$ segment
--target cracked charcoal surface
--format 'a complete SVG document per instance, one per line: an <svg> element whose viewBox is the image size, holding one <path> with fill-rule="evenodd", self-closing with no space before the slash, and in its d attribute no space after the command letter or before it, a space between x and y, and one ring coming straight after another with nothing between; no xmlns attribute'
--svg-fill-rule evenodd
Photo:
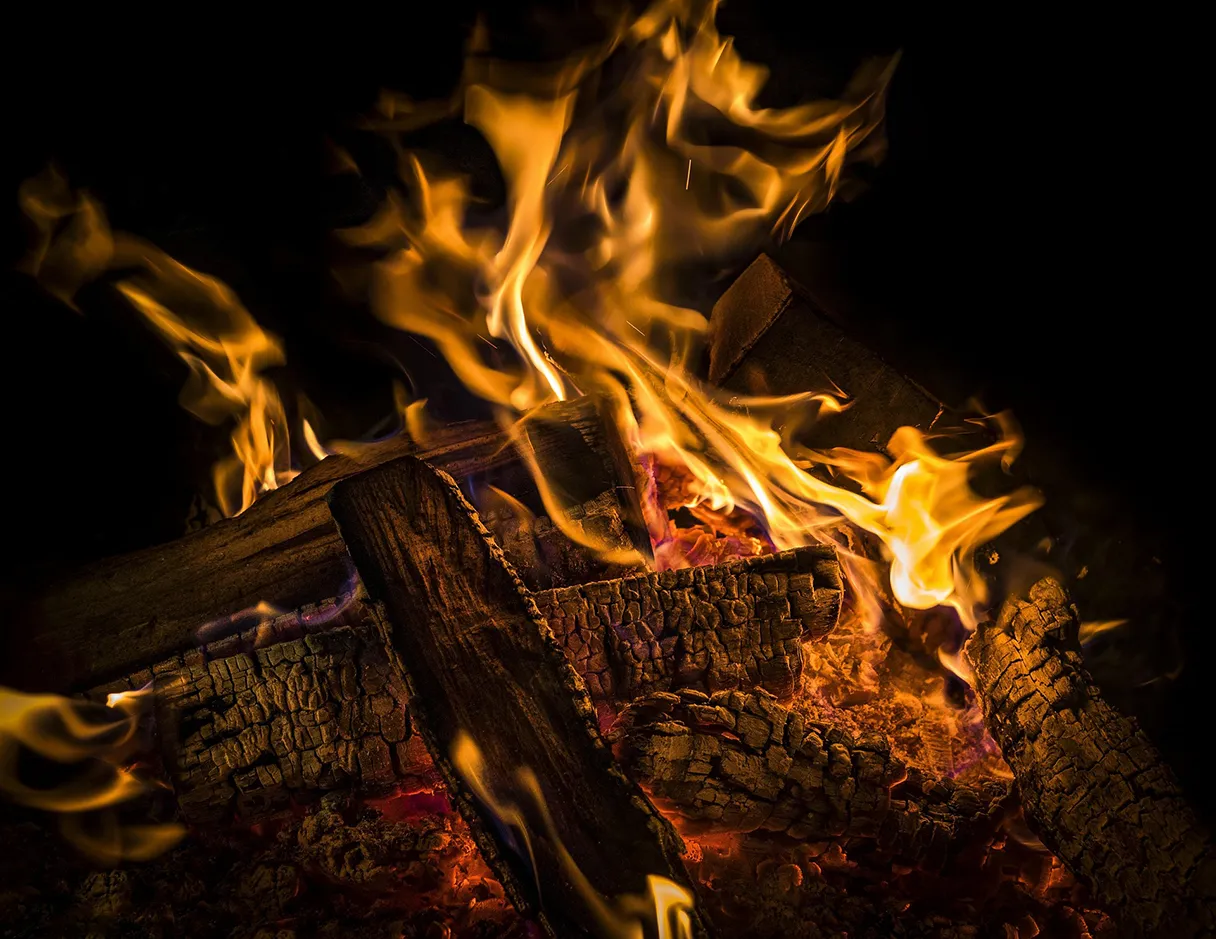
<svg viewBox="0 0 1216 939"><path fill-rule="evenodd" d="M891 754L889 741L881 734L852 735L835 727L807 720L765 693L719 692L709 696L693 691L658 693L630 704L613 733L623 765L658 800L684 819L716 832L781 832L798 839L815 840L845 836L875 839L879 848L904 861L930 869L940 869L955 850L989 837L1002 817L1009 792L1007 784L995 782L969 787L911 770Z"/></svg>
<svg viewBox="0 0 1216 939"><path fill-rule="evenodd" d="M1134 720L1118 713L1103 699L1085 669L1077 637L1078 613L1060 583L1046 578L1034 585L1026 599L1012 598L1004 605L996 622L983 623L967 646L987 724L1015 775L1024 810L1037 834L1108 909L1127 935L1207 936L1216 931L1216 861L1208 834L1203 831L1173 775Z"/></svg>
<svg viewBox="0 0 1216 939"><path fill-rule="evenodd" d="M427 770L430 759L408 720L405 689L389 665L383 649L364 634L345 627L182 669L164 682L157 714L166 764L185 817L196 824L236 816L251 818L288 807L294 795L354 786L374 789Z"/></svg>
<svg viewBox="0 0 1216 939"><path fill-rule="evenodd" d="M318 603L224 637L94 691L95 696L157 682L163 759L187 817L197 822L234 815L250 819L272 814L318 792L357 786L375 787L429 772L431 765L421 739L410 732L404 688L393 678L381 639L361 602L350 600ZM638 577L534 594L564 650L595 697L632 695L655 686L750 687L756 683L788 695L801 672L801 639L766 641L775 634L822 635L834 622L839 603L839 572L828 549L808 548L730 565ZM618 611L624 622L618 631L605 625ZM591 598L607 598L599 605L594 613ZM657 638L642 642L649 629Z"/></svg>
<svg viewBox="0 0 1216 939"><path fill-rule="evenodd" d="M842 596L842 579L833 548L814 546L712 566L647 574L553 590L536 595L537 605L566 653L584 679L593 699L625 699L651 691L694 686L709 691L760 686L780 697L789 697L798 687L802 671L802 641L827 635L836 623Z"/></svg>

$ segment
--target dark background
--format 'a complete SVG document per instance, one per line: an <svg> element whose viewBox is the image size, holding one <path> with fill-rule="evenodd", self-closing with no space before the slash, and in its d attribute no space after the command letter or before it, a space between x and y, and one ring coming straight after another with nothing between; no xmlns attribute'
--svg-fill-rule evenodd
<svg viewBox="0 0 1216 939"><path fill-rule="evenodd" d="M1200 726L1211 631L1203 617L1208 564L1205 466L1208 347L1188 278L1201 245L1188 222L1207 163L1190 144L1199 134L1182 100L1191 80L1185 53L1158 45L1154 25L1138 19L1066 23L1016 18L930 22L775 3L725 5L718 22L747 58L773 66L769 103L786 104L839 89L863 56L903 51L888 103L890 154L863 195L805 224L784 257L876 350L950 403L976 395L991 409L1012 407L1028 435L1027 457L1054 486L1047 494L1085 529L1147 546L1137 554L1168 574L1169 610L1136 643L1167 648L1186 663L1179 679L1134 689L1139 680L1108 678L1114 694L1142 716L1194 792L1204 794ZM319 404L336 435L364 435L390 407L389 379L427 370L425 349L374 324L364 309L341 298L330 275L334 228L366 219L381 197L377 181L331 175L328 142L353 140L352 124L387 86L424 98L446 94L459 74L461 47L477 11L465 2L411 10L329 12L324 22L296 14L255 28L243 20L32 21L9 32L5 107L13 260L24 240L14 202L17 183L52 160L103 201L116 228L142 235L178 258L228 282L263 326L286 337L289 366L281 381ZM85 318L45 298L23 276L5 271L2 382L6 444L6 532L14 578L25 564L63 565L179 537L194 489L223 441L176 406L182 367L119 307L96 295ZM491 24L503 47L525 57L578 36L586 6L552 3L498 9ZM486 170L476 145L464 157L476 173ZM1082 610L1093 619L1121 615L1117 609Z"/></svg>

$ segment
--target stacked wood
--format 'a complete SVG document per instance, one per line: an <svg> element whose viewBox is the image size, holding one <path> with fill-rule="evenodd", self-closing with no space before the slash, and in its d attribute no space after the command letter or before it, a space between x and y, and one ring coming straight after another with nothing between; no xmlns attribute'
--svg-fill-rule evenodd
<svg viewBox="0 0 1216 939"><path fill-rule="evenodd" d="M808 719L764 693L720 692L709 696L688 690L677 693L656 693L629 705L612 734L621 762L659 804L687 822L692 832L780 832L796 839L813 841L845 837L874 839L880 849L903 862L939 870L953 853L992 836L1005 811L1010 788L997 780L972 787L910 769L891 754L890 741L879 733L854 736L842 729Z"/></svg>
<svg viewBox="0 0 1216 939"><path fill-rule="evenodd" d="M1015 776L1024 812L1036 834L1093 893L1129 936L1211 936L1216 928L1216 857L1209 837L1185 799L1176 778L1134 720L1120 714L1105 701L1085 669L1078 640L1078 611L1058 581L1043 579L1031 588L1027 597L1007 600L995 622L982 624L966 646L987 725Z"/></svg>
<svg viewBox="0 0 1216 939"><path fill-rule="evenodd" d="M286 611L351 591L353 577L349 559L325 501L334 483L404 454L417 454L461 479L507 471L520 474L521 460L509 436L492 423L448 426L421 446L404 437L363 448L357 457L331 456L262 498L241 515L217 523L177 541L93 564L66 577L28 585L11 612L22 629L9 631L0 665L0 684L36 691L84 690L114 680L200 645L200 631L217 621L266 604ZM542 465L564 465L587 480L595 480L615 503L633 544L643 555L649 547L634 488L621 482L632 478L632 468L624 460L625 447L595 400L586 398L547 406L529 419L528 441ZM575 502L588 502L594 494L580 493Z"/></svg>
<svg viewBox="0 0 1216 939"><path fill-rule="evenodd" d="M233 817L251 820L278 813L294 802L313 802L324 791L351 788L373 791L384 786L416 781L433 770L420 738L409 729L404 688L392 676L384 644L363 599L350 597L278 616L94 690L94 697L155 683L162 760L188 821L201 822ZM835 624L840 578L832 550L813 546L711 568L634 577L533 594L552 632L597 701L619 701L655 687L759 688L789 694L802 671L802 638L820 637ZM609 603L573 608L593 597L619 597L619 608ZM688 650L703 650L699 661Z"/></svg>
<svg viewBox="0 0 1216 939"><path fill-rule="evenodd" d="M405 678L413 717L459 810L469 823L482 852L518 909L532 912L555 937L589 935L597 918L588 888L600 897L646 896L651 874L692 890L679 858L683 846L677 833L621 771L597 729L593 707L582 682L557 645L521 582L451 478L409 457L367 472L335 487L331 508L372 602L378 604L381 626L393 663ZM455 747L470 738L483 755L479 779L465 779L452 761ZM511 820L497 813L487 797L516 804L528 830L527 849L510 830ZM695 909L691 916L697 936L708 935L708 927Z"/></svg>

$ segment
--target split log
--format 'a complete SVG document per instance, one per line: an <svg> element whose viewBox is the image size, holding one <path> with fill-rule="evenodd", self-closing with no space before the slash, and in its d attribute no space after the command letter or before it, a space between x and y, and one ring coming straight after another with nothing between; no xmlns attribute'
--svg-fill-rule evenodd
<svg viewBox="0 0 1216 939"><path fill-rule="evenodd" d="M536 606L453 481L416 460L404 458L337 485L331 498L332 511L371 599L381 606L381 625L393 660L405 676L412 714L459 809L469 822L484 855L521 911L533 911L554 936L585 936L593 919L586 895L575 886L570 864L576 867L600 896L647 895L647 875L660 875L692 890L679 857L683 847L678 835L620 770L596 728L594 712L584 686L539 617ZM523 849L452 764L453 747L467 733L484 755L484 790L527 806L519 775L526 767L545 803L561 848L543 835L547 827L532 813L530 851ZM699 913L693 912L698 936L709 932Z"/></svg>
<svg viewBox="0 0 1216 939"><path fill-rule="evenodd" d="M264 603L287 610L352 591L353 573L325 500L335 482L405 454L418 454L459 478L518 469L520 462L506 435L491 424L449 426L423 447L404 437L366 448L358 459L333 455L262 498L241 515L217 523L177 541L94 564L66 578L33 585L14 603L13 618L22 628L8 631L6 653L0 661L0 684L37 691L91 688L199 645L199 628ZM614 439L615 430L592 398L550 405L532 426L531 443L544 463L565 464L611 493L639 551L649 549L635 491L619 483L632 477L632 470L618 461L624 445Z"/></svg>
<svg viewBox="0 0 1216 939"><path fill-rule="evenodd" d="M709 691L760 686L780 697L789 697L801 684L803 640L826 636L836 624L844 585L834 548L814 546L712 566L648 574L558 589L537 595L537 606L596 699L629 698L650 691L696 686Z"/></svg>
<svg viewBox="0 0 1216 939"><path fill-rule="evenodd" d="M780 832L797 839L867 838L901 861L939 871L952 854L991 836L1004 813L1010 789L999 781L972 787L910 769L891 753L889 740L877 732L854 738L847 731L805 718L765 693L723 692L708 696L692 690L677 694L658 693L630 704L611 735L622 763L660 805L698 829L720 832Z"/></svg>
<svg viewBox="0 0 1216 939"><path fill-rule="evenodd" d="M791 279L772 259L762 253L715 303L710 320L710 381L734 391L756 395L783 395L837 387L849 397L853 406L837 414L826 415L801 440L810 447L846 447L868 451L884 447L893 432L902 425L929 431L944 410L937 400L835 324L806 289Z"/></svg>
<svg viewBox="0 0 1216 939"><path fill-rule="evenodd" d="M1216 857L1209 837L1185 799L1177 781L1134 719L1121 715L1105 701L1085 669L1078 640L1077 610L1059 582L1047 578L1032 586L1027 599L1010 598L995 621L982 624L966 646L987 726L1014 773L1026 817L1037 835L1093 893L1129 936L1211 936L1216 928Z"/></svg>

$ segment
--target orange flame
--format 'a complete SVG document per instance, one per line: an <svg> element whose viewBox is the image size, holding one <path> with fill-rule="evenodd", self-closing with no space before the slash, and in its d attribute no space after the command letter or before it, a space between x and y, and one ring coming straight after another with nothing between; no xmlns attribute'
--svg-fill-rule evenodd
<svg viewBox="0 0 1216 939"><path fill-rule="evenodd" d="M370 224L346 234L352 242L393 248L374 277L373 307L384 322L431 338L469 388L515 417L546 401L591 391L606 396L638 453L684 469L696 482L691 504L729 513L740 507L759 518L777 548L834 539L833 530L846 521L878 537L891 562L891 584L896 600L915 609L950 603L970 626L986 596L971 559L972 550L1034 509L1040 500L1029 490L994 499L981 498L969 486L969 475L980 462L1012 459L1021 443L1012 430L990 447L952 458L939 455L915 429L901 428L887 444L891 457L843 450L796 454L775 428L842 408L833 394L808 394L779 399L728 398L695 380L691 369L708 324L701 314L665 301L670 276L677 266L746 257L765 237L784 237L805 215L823 210L840 189L847 164L881 155L883 101L894 60L872 63L861 70L840 100L775 110L754 107L767 72L744 61L713 24L717 4L661 0L594 50L558 69L520 79L519 70L485 59L480 36L453 106L484 135L502 165L511 216L505 235L467 225L468 190L463 180L426 169L420 156L405 152L401 164L413 195L393 198ZM385 98L383 129L409 128L446 110ZM596 71L609 52L622 49L629 55L625 77L611 80ZM655 546L659 564L688 563L682 551ZM824 482L824 469L852 485ZM506 341L513 353L486 341L487 335ZM543 467L533 467L545 492Z"/></svg>
<svg viewBox="0 0 1216 939"><path fill-rule="evenodd" d="M682 468L693 481L688 504L707 513L749 512L777 548L837 539L845 523L872 534L888 556L893 597L910 608L952 605L970 627L987 596L971 558L975 548L1038 507L1039 496L1026 490L984 499L970 487L970 474L984 461L1010 462L1020 448L1020 436L998 419L1000 441L974 452L943 456L916 429L902 428L892 436L885 455L843 450L802 452L779 432L845 406L831 391L776 399L728 397L693 376L708 325L702 314L669 301L677 274L719 272L754 254L764 239L786 237L805 216L822 210L843 190L848 165L882 156L882 110L895 59L865 64L838 99L779 109L755 106L768 73L743 59L715 26L716 2L657 0L646 12L616 28L598 47L555 68L530 70L488 58L484 30L475 35L460 86L451 101L428 106L385 94L378 128L407 130L456 111L481 132L495 152L507 186L509 218L505 231L470 224L468 186L415 153L401 152L400 167L409 195L394 194L369 224L344 234L351 243L388 248L372 279L372 306L382 321L432 340L463 382L514 424L542 403L592 392L603 397L640 458ZM99 206L51 172L24 185L20 200L38 235L24 267L68 302L84 282L120 270L119 289L192 370L182 403L204 421L231 421L233 456L215 470L220 505L230 515L295 475L284 408L265 370L284 361L281 344L258 326L226 287L128 236L111 233ZM553 522L576 540L586 541L515 428ZM317 460L354 445L321 442L312 422L301 427L305 451ZM426 434L423 402L399 402L410 435ZM691 563L687 550L660 542L654 550L659 566ZM625 66L610 75L601 67L613 53Z"/></svg>
<svg viewBox="0 0 1216 939"><path fill-rule="evenodd" d="M650 897L631 895L607 899L597 892L563 844L534 773L528 767L520 767L516 773L516 782L532 801L540 815L544 836L555 851L567 875L592 915L588 925L606 939L644 939L647 924L655 923L659 939L691 939L693 898L686 889L659 875L647 875ZM517 831L523 840L535 869L534 834L520 805L489 789L482 751L472 739L462 731L453 743L452 758L454 766L477 797L500 821Z"/></svg>
<svg viewBox="0 0 1216 939"><path fill-rule="evenodd" d="M115 286L186 365L191 373L181 393L181 405L201 420L214 425L231 421L233 456L216 466L214 476L217 500L225 516L243 511L263 492L274 489L293 478L286 417L276 389L263 373L266 368L285 362L281 343L260 327L228 287L217 280L186 267L148 243L110 229L103 208L86 192L74 193L59 173L52 169L22 184L19 203L39 234L22 266L51 292L70 304L82 285L109 272L125 272Z"/></svg>
<svg viewBox="0 0 1216 939"><path fill-rule="evenodd" d="M137 729L141 705L148 691L110 694L106 707L54 695L31 695L0 687L0 793L21 804L62 814L63 832L85 851L103 862L152 857L175 844L185 832L181 825L120 826L111 814L92 815L88 822L84 813L97 813L148 792L148 785L129 770L117 764L126 757ZM47 788L34 787L20 778L19 761L22 748L61 764L83 764L83 770L66 782Z"/></svg>

